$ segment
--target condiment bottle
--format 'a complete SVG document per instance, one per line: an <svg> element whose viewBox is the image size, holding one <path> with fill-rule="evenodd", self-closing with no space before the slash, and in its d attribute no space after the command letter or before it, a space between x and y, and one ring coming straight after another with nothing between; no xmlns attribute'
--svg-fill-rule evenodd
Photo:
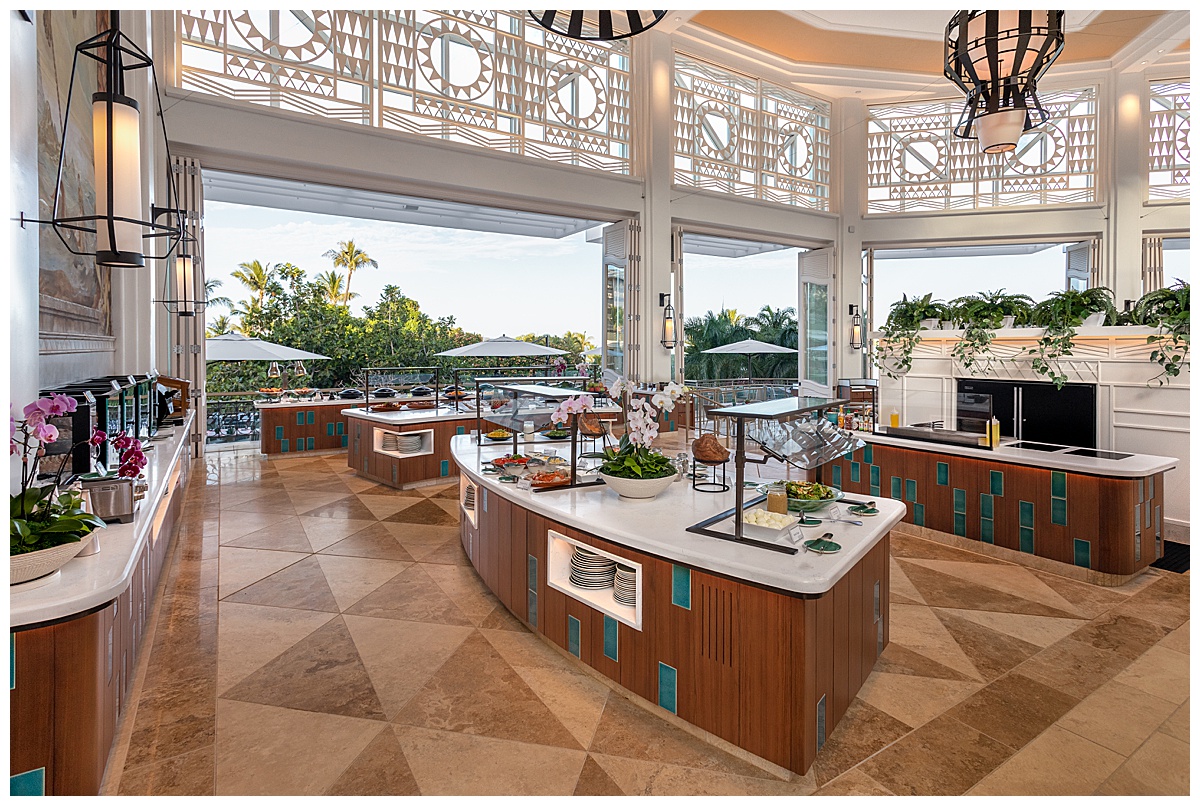
<svg viewBox="0 0 1200 806"><path fill-rule="evenodd" d="M785 483L777 482L768 486L767 491L767 511L775 513L787 514L788 508L786 489Z"/></svg>
<svg viewBox="0 0 1200 806"><path fill-rule="evenodd" d="M998 447L1000 443L1000 424L997 418L993 417L988 423L989 443L991 447Z"/></svg>

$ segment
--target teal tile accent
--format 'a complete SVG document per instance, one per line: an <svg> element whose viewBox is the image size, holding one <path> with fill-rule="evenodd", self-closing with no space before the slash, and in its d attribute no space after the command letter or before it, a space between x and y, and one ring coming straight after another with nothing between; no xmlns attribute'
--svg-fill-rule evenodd
<svg viewBox="0 0 1200 806"><path fill-rule="evenodd" d="M527 603L528 621L530 625L536 628L538 625L538 600L537 593L532 589L527 592Z"/></svg>
<svg viewBox="0 0 1200 806"><path fill-rule="evenodd" d="M925 526L925 506L922 504L913 504L913 521L916 526Z"/></svg>
<svg viewBox="0 0 1200 806"><path fill-rule="evenodd" d="M948 486L949 482L949 468L948 463L942 462L938 462L936 466L937 470L937 485L942 486Z"/></svg>
<svg viewBox="0 0 1200 806"><path fill-rule="evenodd" d="M440 465L440 474L443 478L449 475L449 460L441 460Z"/></svg>
<svg viewBox="0 0 1200 806"><path fill-rule="evenodd" d="M341 437L341 447L348 447L348 435L344 433Z"/></svg>
<svg viewBox="0 0 1200 806"><path fill-rule="evenodd" d="M1019 546L1021 552L1034 554L1034 529L1026 527L1020 527L1019 532Z"/></svg>
<svg viewBox="0 0 1200 806"><path fill-rule="evenodd" d="M283 439L284 433L284 426L275 426L275 439Z"/></svg>
<svg viewBox="0 0 1200 806"><path fill-rule="evenodd" d="M306 416L307 418L307 424L311 425L315 424L315 411L308 411Z"/></svg>
<svg viewBox="0 0 1200 806"><path fill-rule="evenodd" d="M45 766L33 770L10 776L10 796L45 796Z"/></svg>
<svg viewBox="0 0 1200 806"><path fill-rule="evenodd" d="M283 439L280 444L281 444L281 451L287 453L285 452L289 452L289 440Z"/></svg>
<svg viewBox="0 0 1200 806"><path fill-rule="evenodd" d="M674 420L673 419L668 422L669 426L668 431L673 433L676 429L676 424Z"/></svg>
<svg viewBox="0 0 1200 806"><path fill-rule="evenodd" d="M897 500L901 500L902 496L902 482L900 477L892 476L890 480L891 486L891 491L890 498Z"/></svg>
<svg viewBox="0 0 1200 806"><path fill-rule="evenodd" d="M832 485L840 489L842 485L842 469L840 463L833 463L831 471Z"/></svg>
<svg viewBox="0 0 1200 806"><path fill-rule="evenodd" d="M464 435L465 433L465 427L463 426L457 426L456 429L456 435Z"/></svg>
<svg viewBox="0 0 1200 806"><path fill-rule="evenodd" d="M305 450L305 441L303 437L295 439L295 451L301 451Z"/></svg>
<svg viewBox="0 0 1200 806"><path fill-rule="evenodd" d="M880 497L881 495L880 486L877 484L872 484L870 487L870 495L874 497Z"/></svg>
<svg viewBox="0 0 1200 806"><path fill-rule="evenodd" d="M966 537L965 528L965 513L954 513L954 522L953 526L954 534L960 536Z"/></svg>
<svg viewBox="0 0 1200 806"><path fill-rule="evenodd" d="M533 555L527 553L527 588L532 591L536 590L538 582L537 575L538 563L537 558Z"/></svg>
<svg viewBox="0 0 1200 806"><path fill-rule="evenodd" d="M859 483L861 476L861 466L859 462L852 462L850 466L850 475L852 483Z"/></svg>
<svg viewBox="0 0 1200 806"><path fill-rule="evenodd" d="M989 519L994 519L994 499L990 494L980 493L980 514L982 518Z"/></svg>
<svg viewBox="0 0 1200 806"><path fill-rule="evenodd" d="M336 423L336 434L341 435L344 431L344 423L340 421Z"/></svg>
<svg viewBox="0 0 1200 806"><path fill-rule="evenodd" d="M1055 498L1066 498L1067 492L1066 477L1065 472L1051 471L1051 495Z"/></svg>
<svg viewBox="0 0 1200 806"><path fill-rule="evenodd" d="M658 674L658 705L673 713L677 713L677 669L659 661Z"/></svg>
<svg viewBox="0 0 1200 806"><path fill-rule="evenodd" d="M614 661L618 661L618 622L610 616L604 615L604 645L603 652L606 657Z"/></svg>
<svg viewBox="0 0 1200 806"><path fill-rule="evenodd" d="M994 521L986 518L981 518L981 538L984 543L994 544Z"/></svg>
<svg viewBox="0 0 1200 806"><path fill-rule="evenodd" d="M1055 525L1067 526L1067 501L1062 498L1051 498L1051 523Z"/></svg>
<svg viewBox="0 0 1200 806"><path fill-rule="evenodd" d="M305 425L305 415L303 411L299 411L296 415L296 419L297 425Z"/></svg>
<svg viewBox="0 0 1200 806"><path fill-rule="evenodd" d="M905 500L915 503L917 498L917 482L912 479L905 479Z"/></svg>
<svg viewBox="0 0 1200 806"><path fill-rule="evenodd" d="M869 472L869 482L874 491L873 494L877 494L877 491L880 484L881 475L879 466L871 464Z"/></svg>
<svg viewBox="0 0 1200 806"><path fill-rule="evenodd" d="M307 450L313 450L315 447L315 437L308 437L306 441L306 446Z"/></svg>
<svg viewBox="0 0 1200 806"><path fill-rule="evenodd" d="M690 610L691 578L691 571L688 567L672 564L672 577L671 600L672 604Z"/></svg>
<svg viewBox="0 0 1200 806"><path fill-rule="evenodd" d="M990 493L995 496L1004 496L1004 475L1003 471L992 470L990 473Z"/></svg>
<svg viewBox="0 0 1200 806"><path fill-rule="evenodd" d="M823 694L817 704L817 722L816 729L817 747L818 751L822 748L826 740L827 725L826 712L826 696Z"/></svg>
<svg viewBox="0 0 1200 806"><path fill-rule="evenodd" d="M327 425L327 436L334 436L334 423L330 421Z"/></svg>
<svg viewBox="0 0 1200 806"><path fill-rule="evenodd" d="M1032 529L1034 525L1035 513L1033 502L1023 501L1019 501L1019 526L1022 527Z"/></svg>
<svg viewBox="0 0 1200 806"><path fill-rule="evenodd" d="M580 621L573 616L568 615L568 651L573 655L578 658L580 657Z"/></svg>
<svg viewBox="0 0 1200 806"><path fill-rule="evenodd" d="M873 464L873 445L868 444L863 448L863 453L864 461L868 464Z"/></svg>
<svg viewBox="0 0 1200 806"><path fill-rule="evenodd" d="M1091 545L1089 541L1076 538L1073 542L1074 548L1074 564L1079 567L1090 568L1090 553Z"/></svg>
<svg viewBox="0 0 1200 806"><path fill-rule="evenodd" d="M953 513L965 514L966 510L966 494L964 489L958 488L953 488Z"/></svg>

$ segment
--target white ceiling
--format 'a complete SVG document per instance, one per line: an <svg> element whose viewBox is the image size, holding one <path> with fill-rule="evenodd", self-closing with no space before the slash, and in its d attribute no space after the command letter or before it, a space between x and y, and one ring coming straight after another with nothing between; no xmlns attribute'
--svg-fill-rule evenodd
<svg viewBox="0 0 1200 806"><path fill-rule="evenodd" d="M787 10L783 12L812 26L828 30L918 39L937 40L944 38L947 25L955 10L923 10L875 9L868 12L858 9L854 10ZM1097 10L1066 10L1065 27L1067 33L1081 29L1101 12Z"/></svg>

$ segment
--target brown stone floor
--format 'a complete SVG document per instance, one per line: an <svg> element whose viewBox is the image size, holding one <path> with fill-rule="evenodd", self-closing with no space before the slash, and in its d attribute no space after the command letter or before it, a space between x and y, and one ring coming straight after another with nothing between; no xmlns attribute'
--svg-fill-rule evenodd
<svg viewBox="0 0 1200 806"><path fill-rule="evenodd" d="M340 455L272 460L239 451L212 455L197 467L135 695L122 727L103 793L160 795L337 794L1106 794L1186 794L1189 789L1189 577L1153 571L1121 589L1102 589L904 535L893 537L891 644L807 776L786 780L711 745L623 698L527 631L487 592L459 547L454 487L399 492L353 476Z"/></svg>

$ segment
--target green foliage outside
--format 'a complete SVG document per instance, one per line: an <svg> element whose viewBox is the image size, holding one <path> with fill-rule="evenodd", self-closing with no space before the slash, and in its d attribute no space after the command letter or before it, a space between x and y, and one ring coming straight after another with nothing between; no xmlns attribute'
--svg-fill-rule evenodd
<svg viewBox="0 0 1200 806"><path fill-rule="evenodd" d="M705 354L705 350L747 339L753 339L794 349L798 348L798 327L795 309L790 307L778 309L766 305L755 315L747 317L738 314L736 310L723 309L718 312L707 311L703 316L687 318L684 323L685 347L685 371L688 379L701 381L745 377L748 369L747 356L734 354ZM762 354L753 356L753 376L760 378L797 378L798 359L795 353L781 354Z"/></svg>

